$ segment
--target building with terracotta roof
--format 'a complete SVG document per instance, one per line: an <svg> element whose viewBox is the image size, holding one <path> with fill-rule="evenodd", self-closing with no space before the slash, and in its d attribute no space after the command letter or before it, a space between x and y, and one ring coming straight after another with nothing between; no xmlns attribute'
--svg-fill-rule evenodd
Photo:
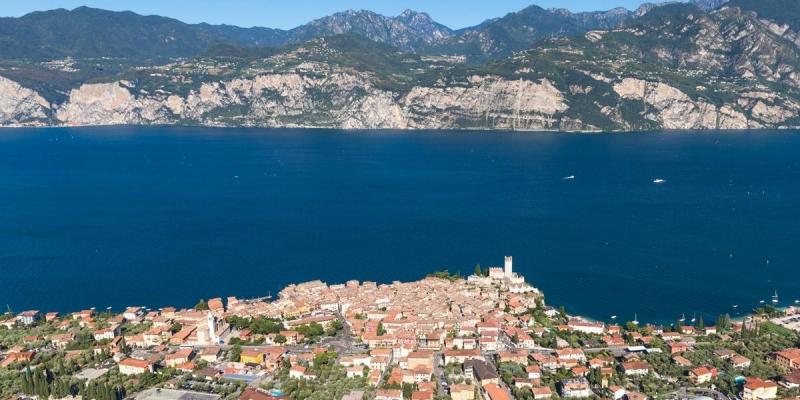
<svg viewBox="0 0 800 400"><path fill-rule="evenodd" d="M764 380L754 377L746 379L742 394L742 400L769 400L777 398L777 389L778 385L774 382L768 380Z"/></svg>

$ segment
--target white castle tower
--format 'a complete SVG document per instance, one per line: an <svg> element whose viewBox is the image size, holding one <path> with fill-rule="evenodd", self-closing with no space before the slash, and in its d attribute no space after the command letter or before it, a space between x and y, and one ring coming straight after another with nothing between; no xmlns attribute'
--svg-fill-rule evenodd
<svg viewBox="0 0 800 400"><path fill-rule="evenodd" d="M217 344L219 343L219 338L216 331L217 329L216 317L213 314L209 313L207 317L208 330L210 343Z"/></svg>
<svg viewBox="0 0 800 400"><path fill-rule="evenodd" d="M511 279L513 276L513 261L512 256L505 256L504 263L504 274L506 278Z"/></svg>

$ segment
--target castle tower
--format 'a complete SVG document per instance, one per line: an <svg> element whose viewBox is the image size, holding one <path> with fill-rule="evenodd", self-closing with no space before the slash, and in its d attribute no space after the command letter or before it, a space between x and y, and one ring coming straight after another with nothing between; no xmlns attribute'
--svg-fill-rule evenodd
<svg viewBox="0 0 800 400"><path fill-rule="evenodd" d="M512 256L505 256L504 265L504 273L505 277L509 279L513 277L513 269L512 262L513 264Z"/></svg>
<svg viewBox="0 0 800 400"><path fill-rule="evenodd" d="M219 343L219 339L216 332L217 324L216 318L213 314L209 313L207 319L208 329L209 335L209 339L212 343L217 344Z"/></svg>

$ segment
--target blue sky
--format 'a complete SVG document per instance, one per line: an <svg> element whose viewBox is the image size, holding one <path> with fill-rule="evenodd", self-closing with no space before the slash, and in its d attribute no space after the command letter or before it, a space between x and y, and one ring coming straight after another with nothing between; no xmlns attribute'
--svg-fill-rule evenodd
<svg viewBox="0 0 800 400"><path fill-rule="evenodd" d="M154 14L172 17L189 23L204 22L218 24L222 23L243 26L261 26L288 29L334 12L349 9L367 9L387 15L396 15L408 8L427 12L437 21L453 28L460 28L477 24L484 20L518 10L530 4L536 4L546 8L556 7L579 11L604 10L620 6L633 9L645 0L434 0L227 0L84 0L80 1L66 0L4 0L0 12L0 16L20 16L32 11L60 8L71 9L82 5L113 10L129 10L144 14Z"/></svg>

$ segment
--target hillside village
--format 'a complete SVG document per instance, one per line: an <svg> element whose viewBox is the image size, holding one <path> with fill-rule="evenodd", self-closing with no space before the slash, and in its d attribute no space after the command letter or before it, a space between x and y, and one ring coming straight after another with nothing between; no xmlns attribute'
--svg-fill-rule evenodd
<svg viewBox="0 0 800 400"><path fill-rule="evenodd" d="M504 266L477 270L466 278L440 271L416 282L382 284L352 280L340 285L314 281L287 286L273 299L242 300L232 297L201 301L192 309L130 307L120 314L92 309L65 314L32 310L3 316L0 322L0 391L1 398L44 399L76 398L106 400L136 399L265 400L279 399L476 400L587 398L643 400L652 398L768 400L782 398L800 398L800 342L794 309L780 310L766 306L740 322L723 315L713 324L700 320L690 325L680 321L670 327L633 322L617 326L573 316L546 304L543 294L513 270L513 258L506 257Z"/></svg>

